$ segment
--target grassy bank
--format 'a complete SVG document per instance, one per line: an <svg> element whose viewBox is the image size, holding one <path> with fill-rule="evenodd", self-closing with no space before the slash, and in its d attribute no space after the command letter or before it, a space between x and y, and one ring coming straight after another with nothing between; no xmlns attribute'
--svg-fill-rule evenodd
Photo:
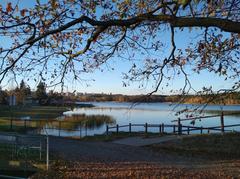
<svg viewBox="0 0 240 179"><path fill-rule="evenodd" d="M59 121L54 119L60 116L62 116L64 111L72 110L68 107L48 106L24 106L26 107L18 106L13 107L5 106L0 107L0 131L6 131L25 132L37 128L41 128L47 125L57 128L60 126L60 128L66 130L70 130L77 129L79 126L84 127L89 129L99 127L105 123L110 124L115 124L115 120L111 117L106 115L90 115L80 114L76 115L66 116ZM80 107L86 107L85 103L83 106L77 106Z"/></svg>
<svg viewBox="0 0 240 179"><path fill-rule="evenodd" d="M40 119L38 118L44 119L48 119L55 118L61 115L62 115L63 112L69 110L69 108L67 107L49 106L12 106L14 107L6 106L2 106L1 104L0 109L0 119L4 119L19 118L28 116L32 119Z"/></svg>
<svg viewBox="0 0 240 179"><path fill-rule="evenodd" d="M14 107L0 105L0 131L10 131L11 121L11 119L20 119L26 117L27 117L32 120L50 120L62 115L65 111L69 110L69 108L67 107L47 106L12 106ZM24 120L20 121L14 121L12 125L14 129L14 131L21 132L24 130L21 126L24 126ZM26 124L28 125L28 129L33 128L40 124L37 123L39 122L31 122L31 124Z"/></svg>
<svg viewBox="0 0 240 179"><path fill-rule="evenodd" d="M157 152L164 152L173 153L178 155L182 155L194 157L200 157L210 159L240 159L240 133L227 133L223 135L221 134L212 134L198 135L190 137L183 138L182 140L175 141L171 141L160 144L155 144L151 146L149 146L149 148Z"/></svg>

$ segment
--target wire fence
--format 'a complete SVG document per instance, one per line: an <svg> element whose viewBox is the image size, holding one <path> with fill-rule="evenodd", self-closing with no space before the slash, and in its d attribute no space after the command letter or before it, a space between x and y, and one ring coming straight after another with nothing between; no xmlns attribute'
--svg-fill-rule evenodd
<svg viewBox="0 0 240 179"><path fill-rule="evenodd" d="M48 141L48 136L36 135L24 135L16 133L10 132L0 132L0 149L1 153L0 160L0 177L7 178L11 178L16 176L20 177L27 178L31 175L37 171L36 165L44 167L48 169L49 159L49 154L48 150L49 146Z"/></svg>
<svg viewBox="0 0 240 179"><path fill-rule="evenodd" d="M134 124L130 123L125 125L108 125L107 123L97 122L92 122L90 123L79 120L74 121L74 120L69 121L67 120L60 120L56 119L52 120L48 120L16 119L6 120L5 127L10 131L14 131L22 133L35 134L52 135L62 137L68 136L69 137L81 138L86 136L98 134L109 134L112 132L118 133L119 131L128 132L143 132L147 133L151 132L158 133L181 134L190 134L195 133L203 134L201 133L223 132L236 131L240 130L240 124L232 124L224 125L224 118L225 114L219 114L221 115L204 116L182 119L173 120L170 122L177 122L177 124L163 124L165 123L157 124L151 124L147 123L143 124ZM182 121L201 119L217 118L215 117L219 117L219 125L212 126L208 127L204 126L184 125L183 126ZM95 129L99 127L102 127L101 133Z"/></svg>

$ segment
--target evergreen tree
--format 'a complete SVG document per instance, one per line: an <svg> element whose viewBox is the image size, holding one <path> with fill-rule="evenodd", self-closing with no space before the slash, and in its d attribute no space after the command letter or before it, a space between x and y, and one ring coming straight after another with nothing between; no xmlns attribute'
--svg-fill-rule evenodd
<svg viewBox="0 0 240 179"><path fill-rule="evenodd" d="M15 100L17 100L17 104L23 104L25 99L27 98L27 96L31 95L31 90L29 86L24 82L24 81L23 79L20 83L20 86L18 87L14 90L14 94L15 94L17 99Z"/></svg>
<svg viewBox="0 0 240 179"><path fill-rule="evenodd" d="M36 97L39 101L39 104L43 105L44 103L45 105L48 95L47 97L46 88L46 84L44 82L40 81L37 87L36 93Z"/></svg>

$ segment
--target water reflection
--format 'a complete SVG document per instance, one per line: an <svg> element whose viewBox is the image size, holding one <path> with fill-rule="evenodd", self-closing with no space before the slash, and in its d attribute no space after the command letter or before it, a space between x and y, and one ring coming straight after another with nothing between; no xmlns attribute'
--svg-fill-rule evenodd
<svg viewBox="0 0 240 179"><path fill-rule="evenodd" d="M57 118L58 120L57 122L56 120L54 121L48 122L46 128L52 128L66 130L77 130L81 127L82 128L93 129L97 129L108 124L112 125L116 124L116 120L112 117L107 115L95 115L77 114L74 114L70 115L65 115Z"/></svg>
<svg viewBox="0 0 240 179"><path fill-rule="evenodd" d="M104 125L109 124L115 124L116 122L113 117L106 115L95 115L77 114L79 115L76 114L72 115L68 115L64 116L64 118L61 122L61 128L66 129L77 129L80 127L82 127L90 129L95 129L99 128Z"/></svg>
<svg viewBox="0 0 240 179"><path fill-rule="evenodd" d="M168 104L164 103L143 103L139 105L132 108L130 103L111 103L113 102L105 103L92 103L97 107L87 108L76 108L71 111L65 112L63 116L59 117L59 118L50 124L53 126L48 126L49 128L52 127L52 129L47 131L50 135L59 135L59 127L61 128L60 135L69 136L82 135L88 135L101 134L106 131L106 124L110 125L115 125L116 123L120 125L125 125L130 123L135 124L143 124L147 123L152 124L178 124L175 122L170 122L176 119L180 116L175 116L176 110L185 108L194 105L179 105L179 108L174 111L172 107ZM239 124L240 120L240 106L222 106L212 105L208 106L202 115L213 115L220 114L223 110L225 114L230 114L234 113L234 115L228 115L224 116L224 121L225 125ZM203 126L206 127L220 126L220 116L201 120L196 120L194 126L199 127ZM138 127L132 127L132 131L141 131L145 129ZM159 129L155 128L150 128L149 131L152 132L158 132ZM182 124L185 125L193 125L189 123L192 121L183 121ZM240 127L234 127L230 130L240 130ZM128 131L128 128L121 128L121 130ZM180 118L185 118L184 114L182 117ZM59 126L59 121L61 123ZM79 131L72 131L77 130Z"/></svg>

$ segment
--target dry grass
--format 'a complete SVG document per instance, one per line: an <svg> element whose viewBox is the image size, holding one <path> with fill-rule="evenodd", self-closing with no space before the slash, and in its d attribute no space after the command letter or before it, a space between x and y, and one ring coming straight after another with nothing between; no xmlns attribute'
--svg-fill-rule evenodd
<svg viewBox="0 0 240 179"><path fill-rule="evenodd" d="M183 138L182 140L165 142L160 144L156 144L148 147L156 152L162 152L173 153L175 154L188 156L195 157L199 157L214 160L236 159L240 159L240 133L228 133L224 134L212 134L198 135L196 136Z"/></svg>

